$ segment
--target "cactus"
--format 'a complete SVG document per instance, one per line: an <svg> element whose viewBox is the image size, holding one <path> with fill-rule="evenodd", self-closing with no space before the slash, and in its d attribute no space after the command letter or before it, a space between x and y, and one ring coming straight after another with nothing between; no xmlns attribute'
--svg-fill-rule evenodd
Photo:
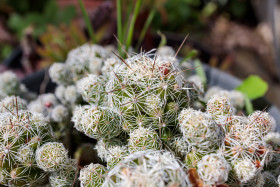
<svg viewBox="0 0 280 187"><path fill-rule="evenodd" d="M1 92L7 96L14 95L19 95L20 91L20 82L16 75L16 74L13 73L9 71L5 72L0 75L0 88Z"/></svg>
<svg viewBox="0 0 280 187"><path fill-rule="evenodd" d="M80 131L84 133L88 136L92 138L99 139L103 138L108 139L112 138L119 135L121 131L120 130L121 127L120 120L119 116L108 108L104 107L88 106L83 106L79 112L82 115L80 116L77 115L77 119L75 116L75 113L72 119L76 128ZM79 110L75 110L76 112Z"/></svg>
<svg viewBox="0 0 280 187"><path fill-rule="evenodd" d="M52 79L52 81L60 85L64 85L65 86L69 85L73 83L73 80L71 78L71 72L70 68L66 64L60 63L55 63L50 67L49 72L49 74Z"/></svg>
<svg viewBox="0 0 280 187"><path fill-rule="evenodd" d="M249 159L239 159L232 162L233 168L233 170L236 175L238 179L241 183L245 183L252 179L253 179L257 172L257 168L253 162Z"/></svg>
<svg viewBox="0 0 280 187"><path fill-rule="evenodd" d="M217 154L210 154L203 157L202 158L198 163L197 165L198 171L198 173L200 177L204 182L206 184L213 185L222 184L227 181L228 177L228 174L230 170L231 169L229 164L226 159L221 156Z"/></svg>
<svg viewBox="0 0 280 187"><path fill-rule="evenodd" d="M216 123L221 124L225 124L229 121L231 120L231 116L233 115L233 109L232 109L229 101L226 97L222 97L215 95L207 102L207 109L206 107L207 113L211 114L211 115L216 122Z"/></svg>
<svg viewBox="0 0 280 187"><path fill-rule="evenodd" d="M0 102L5 104L8 111L3 111L0 115L0 135L0 153L1 157L0 162L1 172L0 176L1 184L8 184L16 186L30 185L34 185L46 182L47 173L39 168L35 158L35 152L45 143L53 141L53 134L50 126L42 114L30 112L22 109L25 109L24 102L17 98L15 103L15 97L10 98L6 98ZM18 107L16 103L21 103ZM8 100L11 103L7 103Z"/></svg>
<svg viewBox="0 0 280 187"><path fill-rule="evenodd" d="M100 187L104 183L106 175L107 175L107 171L105 167L99 164L91 164L85 167L80 171L80 175L79 179L81 182L81 187L88 187L93 186Z"/></svg>
<svg viewBox="0 0 280 187"><path fill-rule="evenodd" d="M271 142L268 135L274 128L273 120L267 113L257 112L248 117L240 116L236 112L241 110L244 105L244 96L239 92L233 91L229 92L218 89L217 93L208 93L206 107L200 104L201 111L191 108L200 97L201 100L204 87L198 77L190 77L186 79L180 74L181 70L176 65L176 60L163 55L152 58L149 53L135 55L125 59L120 59L109 58L106 62L106 67L102 68L102 75L96 74L91 74L79 80L77 87L83 98L89 105L77 106L73 113L72 120L75 124L75 128L89 136L99 140L96 147L98 154L107 164L108 174L103 186L139 185L154 184L143 172L137 170L137 177L133 178L135 170L126 168L126 164L132 163L141 165L142 160L128 160L143 151L148 150L142 156L148 155L153 151L165 149L170 151L184 162L179 164L181 168L195 169L201 182L207 185L228 184L244 185L249 184L261 185L255 181L265 178L259 172L266 169L270 173L280 173L274 169L266 167L266 163L270 163L276 155L271 152L279 147ZM96 115L101 111L109 118L112 114L116 117L106 125ZM107 129L107 134L102 131L97 132L98 128ZM158 181L156 186L166 186L160 183ZM156 180L156 173L152 176ZM108 135L113 131L114 135ZM186 184L181 181L180 185Z"/></svg>
<svg viewBox="0 0 280 187"><path fill-rule="evenodd" d="M244 96L241 92L234 90L229 91L225 90L222 90L221 88L214 86L207 90L206 94L205 92L204 101L206 101L207 102L211 97L215 95L220 97L224 97L228 99L231 105L232 106L239 111L243 109L245 105L245 100Z"/></svg>
<svg viewBox="0 0 280 187"><path fill-rule="evenodd" d="M35 96L35 94L28 91L26 87L21 83L16 74L10 71L6 71L6 72L0 74L0 99L3 99L8 96L19 96L24 99L29 100L33 99Z"/></svg>
<svg viewBox="0 0 280 187"><path fill-rule="evenodd" d="M188 184L186 173L183 170L179 163L171 153L166 151L148 151L144 152L138 152L131 154L127 157L119 164L109 172L104 184L104 186L166 186L187 186Z"/></svg>
<svg viewBox="0 0 280 187"><path fill-rule="evenodd" d="M181 112L181 113L179 117L180 121L179 123L180 125L180 129L183 134L183 136L188 143L190 145L197 148L198 149L202 152L203 151L210 152L216 149L220 146L219 145L222 135L221 136L222 133L211 118L210 116L200 111L196 111L192 109L186 109Z"/></svg>
<svg viewBox="0 0 280 187"><path fill-rule="evenodd" d="M70 186L74 183L75 177L77 171L76 164L76 160L69 160L68 164L56 171L51 173L49 177L49 181L52 187Z"/></svg>
<svg viewBox="0 0 280 187"><path fill-rule="evenodd" d="M160 142L158 134L153 130L141 127L135 130L130 133L129 144L129 152L132 153L139 151L152 150L159 150L160 148Z"/></svg>
<svg viewBox="0 0 280 187"><path fill-rule="evenodd" d="M279 166L280 160L279 152L280 146L279 133L271 132L276 128L275 120L267 113L263 111L256 111L248 117L240 115L244 104L244 96L238 91L226 91L219 88L212 88L204 95L204 85L198 76L183 76L177 59L172 57L175 53L168 47L162 48L154 55L153 51L129 56L127 59L112 55L107 49L100 46L86 44L69 52L66 64L54 64L50 70L50 75L53 81L59 85L56 89L55 94L42 95L36 101L29 104L28 108L42 113L53 124L60 124L71 119L76 129L91 138L98 140L95 148L104 165L92 163L80 170L79 180L82 186L187 186L191 184L209 186L219 185L240 186L263 186L275 185L280 172ZM39 181L43 183L48 177L52 186L69 186L73 184L77 175L76 161L71 160L63 144L52 141L52 131L42 114L26 111L25 102L19 103L17 97L11 97L1 101L0 109L1 113L0 118L0 144L1 156L0 181L4 184L22 185L35 184ZM29 118L30 122L21 123ZM36 122L36 128L31 125Z"/></svg>
<svg viewBox="0 0 280 187"><path fill-rule="evenodd" d="M107 164L109 169L110 167L110 169L115 167L121 160L122 162L122 159L129 155L129 152L126 146L113 146L108 149L108 151L109 153L107 157Z"/></svg>
<svg viewBox="0 0 280 187"><path fill-rule="evenodd" d="M82 95L84 100L90 103L98 105L102 105L102 101L103 103L105 100L105 92L104 83L106 80L106 78L102 76L98 76L93 74L91 74L87 77L83 78L77 82L77 86L80 94Z"/></svg>
<svg viewBox="0 0 280 187"><path fill-rule="evenodd" d="M45 144L38 149L36 151L36 160L38 167L47 172L50 172L55 171L66 166L68 163L68 151L67 151L62 143L52 142L50 142Z"/></svg>

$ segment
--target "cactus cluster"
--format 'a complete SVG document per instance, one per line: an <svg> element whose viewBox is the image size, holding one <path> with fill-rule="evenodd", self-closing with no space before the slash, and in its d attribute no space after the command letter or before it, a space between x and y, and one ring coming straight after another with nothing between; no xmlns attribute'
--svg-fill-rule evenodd
<svg viewBox="0 0 280 187"><path fill-rule="evenodd" d="M61 139L60 138L65 136L66 132L65 131L66 128L69 128L69 123L68 123L70 116L70 109L65 105L61 104L54 94L50 93L46 94L43 94L39 95L36 99L30 102L27 106L27 107L30 111L39 113L43 114L45 118L49 121L54 131L54 134L57 139Z"/></svg>
<svg viewBox="0 0 280 187"><path fill-rule="evenodd" d="M63 176L64 173L69 172L70 159L68 158L67 151L61 143L54 142L54 136L53 131L48 121L42 113L38 113L27 110L26 101L14 96L10 96L1 100L0 112L0 184L11 186L40 186L48 183L48 177L54 183L62 182L65 181L72 184L74 179L73 175L73 171L75 176L76 168L75 164L72 168L72 178ZM61 186L60 184L51 186Z"/></svg>
<svg viewBox="0 0 280 187"><path fill-rule="evenodd" d="M191 169L195 169L198 179L205 185L233 184L244 185L259 185L277 181L279 173L275 167L268 167L273 160L278 160L278 154L274 153L280 146L272 146L266 142L277 140L271 134L275 127L274 119L267 113L263 111L257 111L247 117L240 114L244 106L244 97L239 91L227 91L214 87L204 94L204 86L198 76L183 77L176 58L172 58L170 48L167 48L156 53L143 53L130 56L126 59L116 56L105 60L101 73L91 73L77 82L77 88L87 105L78 106L74 109L72 120L76 129L90 137L98 140L96 147L99 156L107 163L106 167L92 163L80 172L81 185L92 184L99 186L164 186L173 185L178 186L191 185L194 180L184 180L180 177L190 179L190 176L185 174ZM171 163L179 167L173 170L178 172L173 176ZM166 172L164 168L165 162L169 163L170 168ZM94 179L98 176L97 184ZM200 100L200 107L196 106ZM151 171L149 176L145 175ZM165 56L163 51L167 51ZM263 183L258 182L262 179Z"/></svg>
<svg viewBox="0 0 280 187"><path fill-rule="evenodd" d="M226 91L216 87L212 87L204 94L205 86L198 76L185 75L185 71L180 69L178 61L172 48L166 46L161 48L156 52L152 51L147 53L131 54L125 59L100 46L86 44L73 50L69 53L65 64L59 63L53 64L49 71L51 79L58 85L54 94L47 94L41 95L27 106L27 102L16 97L8 97L0 101L0 165L0 184L16 186L29 185L40 185L48 182L52 186L72 186L77 178L82 186L101 186L105 187L124 186L156 186L160 187L169 186L213 186L217 185L240 186L277 186L279 182L280 165L280 133L274 132L276 124L274 119L265 111L256 111L248 116L242 115L245 98L239 91ZM54 135L50 125L66 123L70 117L76 130L97 141L95 148L103 163L92 163L84 167L78 173L77 166L80 160L70 159L67 151L62 143L54 142Z"/></svg>

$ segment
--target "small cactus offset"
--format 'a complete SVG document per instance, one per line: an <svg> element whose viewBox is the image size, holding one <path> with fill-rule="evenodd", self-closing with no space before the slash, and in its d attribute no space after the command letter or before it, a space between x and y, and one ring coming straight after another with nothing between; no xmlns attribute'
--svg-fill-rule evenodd
<svg viewBox="0 0 280 187"><path fill-rule="evenodd" d="M76 162L69 159L67 151L61 143L54 142L54 135L51 127L46 117L42 114L28 111L26 106L27 102L18 97L12 96L1 99L0 128L0 183L9 186L41 186L47 184L50 180L51 186L68 186L72 185L76 171Z"/></svg>
<svg viewBox="0 0 280 187"><path fill-rule="evenodd" d="M28 91L24 84L22 84L16 74L10 71L7 71L3 73L0 73L0 98L1 100L8 96L15 96L13 95L19 96L27 100L33 100L36 95L33 93Z"/></svg>
<svg viewBox="0 0 280 187"><path fill-rule="evenodd" d="M51 172L50 176L49 177L49 182L53 187L68 186L72 186L75 180L75 177L77 170L76 164L77 166L76 160L72 159L74 160L69 160L67 164L63 167L58 170L54 171L56 172Z"/></svg>
<svg viewBox="0 0 280 187"><path fill-rule="evenodd" d="M103 186L114 186L118 187L125 186L183 186L181 187L187 186L188 182L188 178L185 172L181 166L172 153L165 151L147 151L145 152L138 152L131 154L127 157L118 165L109 172Z"/></svg>
<svg viewBox="0 0 280 187"><path fill-rule="evenodd" d="M98 164L91 164L85 167L80 171L80 175L79 179L81 182L81 187L88 187L92 186L101 187L104 182L108 172L106 168L102 165Z"/></svg>
<svg viewBox="0 0 280 187"><path fill-rule="evenodd" d="M50 142L45 144L38 149L36 151L36 160L38 167L47 172L55 171L63 167L68 164L68 153L62 143Z"/></svg>
<svg viewBox="0 0 280 187"><path fill-rule="evenodd" d="M0 119L0 153L1 157L0 161L1 175L5 177L1 181L2 184L17 186L30 185L38 185L47 181L47 173L40 169L36 160L36 150L45 143L53 141L53 133L50 126L42 114L30 112L26 110L26 106L24 106L24 101L22 101L17 97L10 98L6 98L1 101L2 105ZM10 100L10 104L6 102ZM3 111L5 107L6 111Z"/></svg>

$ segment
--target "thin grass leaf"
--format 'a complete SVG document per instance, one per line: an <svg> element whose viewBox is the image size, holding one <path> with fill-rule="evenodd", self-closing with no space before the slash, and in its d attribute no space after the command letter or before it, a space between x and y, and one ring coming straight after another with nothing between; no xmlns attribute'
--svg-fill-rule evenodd
<svg viewBox="0 0 280 187"><path fill-rule="evenodd" d="M127 38L126 45L126 50L128 50L128 49L131 45L133 36L134 28L136 20L137 17L141 6L142 0L137 0L135 8L133 12L132 18L129 26Z"/></svg>
<svg viewBox="0 0 280 187"><path fill-rule="evenodd" d="M121 0L117 0L117 30L118 40L119 40L122 45L123 43L123 38L122 23L122 13L121 4ZM118 51L121 56L122 56L122 49L120 43L118 46Z"/></svg>
<svg viewBox="0 0 280 187"><path fill-rule="evenodd" d="M254 109L251 101L247 95L245 94L244 93L245 103L245 107L247 115L249 115L253 113L254 111Z"/></svg>
<svg viewBox="0 0 280 187"><path fill-rule="evenodd" d="M203 84L206 85L207 81L206 75L203 68L202 63L201 64L200 59L199 61L198 59L194 61L194 66L199 68L194 69L196 70L196 74L201 78Z"/></svg>
<svg viewBox="0 0 280 187"><path fill-rule="evenodd" d="M166 45L167 41L166 36L164 34L159 31L157 32L159 36L160 34L161 39L160 43L158 47L159 48Z"/></svg>
<svg viewBox="0 0 280 187"><path fill-rule="evenodd" d="M79 1L79 5L81 9L85 23L90 37L92 42L95 43L97 43L97 41L95 37L95 36L90 20L85 8L83 1L84 0L77 0Z"/></svg>
<svg viewBox="0 0 280 187"><path fill-rule="evenodd" d="M151 23L153 19L156 12L154 8L149 14L149 15L146 21L142 30L141 31L136 47L136 51L138 51L140 46L143 41L144 38Z"/></svg>
<svg viewBox="0 0 280 187"><path fill-rule="evenodd" d="M196 50L191 50L180 62L180 64L186 61L193 59L198 53L198 51Z"/></svg>
<svg viewBox="0 0 280 187"><path fill-rule="evenodd" d="M129 3L128 8L126 12L125 17L126 18L124 22L124 26L122 31L123 33L122 32L123 43L125 44L127 40L127 36L126 38L127 35L129 24L132 16L131 15L133 8L133 3L130 3L134 1L129 1L131 2Z"/></svg>

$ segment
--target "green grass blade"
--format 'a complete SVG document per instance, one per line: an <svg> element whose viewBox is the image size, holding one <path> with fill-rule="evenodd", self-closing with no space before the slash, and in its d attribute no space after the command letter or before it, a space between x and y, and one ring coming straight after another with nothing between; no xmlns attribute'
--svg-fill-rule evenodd
<svg viewBox="0 0 280 187"><path fill-rule="evenodd" d="M196 56L197 56L198 52L198 51L193 49L193 50L190 51L184 58L185 59L182 59L179 63L181 64L186 61L188 61L192 59Z"/></svg>
<svg viewBox="0 0 280 187"><path fill-rule="evenodd" d="M167 40L165 35L159 31L157 32L158 34L161 38L161 40L158 46L158 48L159 48L166 45L167 44Z"/></svg>
<svg viewBox="0 0 280 187"><path fill-rule="evenodd" d="M206 75L201 62L200 63L200 59L199 61L198 59L194 61L194 66L198 68L195 68L196 73L201 79L205 87L206 83L207 85L207 80Z"/></svg>
<svg viewBox="0 0 280 187"><path fill-rule="evenodd" d="M123 38L122 23L122 13L121 4L121 0L117 0L117 32L118 40L119 40L121 44L119 44L118 47L118 51L121 56L122 56L122 52L121 43L122 45L123 43Z"/></svg>
<svg viewBox="0 0 280 187"><path fill-rule="evenodd" d="M95 43L97 43L97 41L95 37L95 36L90 20L85 8L83 1L84 0L78 0L79 4L80 7L82 12L85 23L90 37L92 42Z"/></svg>
<svg viewBox="0 0 280 187"><path fill-rule="evenodd" d="M132 16L131 15L133 9L133 5L135 4L132 3L133 1L129 3L126 13L125 18L123 30L123 36L122 34L124 44L126 43L127 37L126 39L129 23L130 21Z"/></svg>
<svg viewBox="0 0 280 187"><path fill-rule="evenodd" d="M244 93L245 102L245 106L247 115L249 115L253 113L254 111L254 109L251 101L247 95L245 94Z"/></svg>
<svg viewBox="0 0 280 187"><path fill-rule="evenodd" d="M131 46L132 40L134 29L135 24L136 20L137 17L141 6L142 0L137 0L135 8L133 12L132 18L129 26L127 38L126 43L126 49L127 51L130 46Z"/></svg>
<svg viewBox="0 0 280 187"><path fill-rule="evenodd" d="M141 31L136 47L136 51L138 51L141 44L142 43L148 29L153 19L156 12L154 8L149 14L149 15L146 21L142 30Z"/></svg>

